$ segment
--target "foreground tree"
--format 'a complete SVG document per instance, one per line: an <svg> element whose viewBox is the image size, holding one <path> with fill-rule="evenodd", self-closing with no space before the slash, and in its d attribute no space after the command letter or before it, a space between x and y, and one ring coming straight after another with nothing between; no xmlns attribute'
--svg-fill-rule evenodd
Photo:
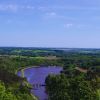
<svg viewBox="0 0 100 100"><path fill-rule="evenodd" d="M47 92L49 96L49 100L99 100L97 94L96 89L95 91L91 84L91 82L86 80L81 76L80 75L73 78L74 77L70 78L68 77L67 79L66 75L62 74L60 75L50 75L47 77L45 83L46 81L46 86Z"/></svg>
<svg viewBox="0 0 100 100"><path fill-rule="evenodd" d="M14 95L9 91L7 91L3 83L0 82L0 100L17 100L16 96Z"/></svg>

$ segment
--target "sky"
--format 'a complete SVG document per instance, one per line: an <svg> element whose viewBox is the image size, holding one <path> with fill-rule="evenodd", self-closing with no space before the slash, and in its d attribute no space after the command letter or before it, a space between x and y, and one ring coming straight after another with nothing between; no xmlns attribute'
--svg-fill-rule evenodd
<svg viewBox="0 0 100 100"><path fill-rule="evenodd" d="M7 46L26 47L56 47L75 48L100 48L100 0L0 0L0 46Z"/></svg>

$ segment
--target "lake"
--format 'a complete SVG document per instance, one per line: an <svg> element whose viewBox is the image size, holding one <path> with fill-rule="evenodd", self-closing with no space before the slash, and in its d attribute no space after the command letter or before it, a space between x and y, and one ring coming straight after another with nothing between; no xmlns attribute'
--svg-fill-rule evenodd
<svg viewBox="0 0 100 100"><path fill-rule="evenodd" d="M24 70L24 75L27 79L30 84L32 84L33 88L31 91L35 96L39 98L39 100L47 100L47 96L48 97L45 91L45 87L44 84L45 86L45 81L46 77L50 74L59 74L62 69L62 67L55 67L51 66L49 67L35 67L29 68ZM21 76L21 72L19 70L18 75L19 76Z"/></svg>

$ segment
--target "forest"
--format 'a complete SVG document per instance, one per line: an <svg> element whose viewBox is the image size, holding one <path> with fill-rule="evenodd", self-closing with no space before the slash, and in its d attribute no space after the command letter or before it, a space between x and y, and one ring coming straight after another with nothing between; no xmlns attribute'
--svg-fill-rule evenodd
<svg viewBox="0 0 100 100"><path fill-rule="evenodd" d="M17 71L23 68L26 68L30 66L41 66L39 67L46 66L59 66L63 67L63 69L59 75L54 75L52 74L48 75L48 76L45 81L46 85L46 91L48 95L48 100L100 100L100 49L80 49L74 48L70 49L62 48L24 48L18 47L20 48L12 47L0 47L0 100L37 100L37 98L33 95L35 94L31 94L31 87L26 78L23 78L16 75ZM24 85L22 84L25 83Z"/></svg>

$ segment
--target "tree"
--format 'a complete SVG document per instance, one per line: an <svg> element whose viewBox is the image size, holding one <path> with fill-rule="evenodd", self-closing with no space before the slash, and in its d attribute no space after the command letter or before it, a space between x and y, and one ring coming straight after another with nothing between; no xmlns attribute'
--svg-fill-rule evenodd
<svg viewBox="0 0 100 100"><path fill-rule="evenodd" d="M62 75L50 75L47 77L45 83L46 81L46 85L47 87L46 88L48 92L49 96L49 99L52 100L70 100L70 98L67 91L68 91L68 86L69 84L65 76L66 75L60 74Z"/></svg>
<svg viewBox="0 0 100 100"><path fill-rule="evenodd" d="M17 100L16 96L11 93L12 92L7 91L3 83L0 82L0 100Z"/></svg>

